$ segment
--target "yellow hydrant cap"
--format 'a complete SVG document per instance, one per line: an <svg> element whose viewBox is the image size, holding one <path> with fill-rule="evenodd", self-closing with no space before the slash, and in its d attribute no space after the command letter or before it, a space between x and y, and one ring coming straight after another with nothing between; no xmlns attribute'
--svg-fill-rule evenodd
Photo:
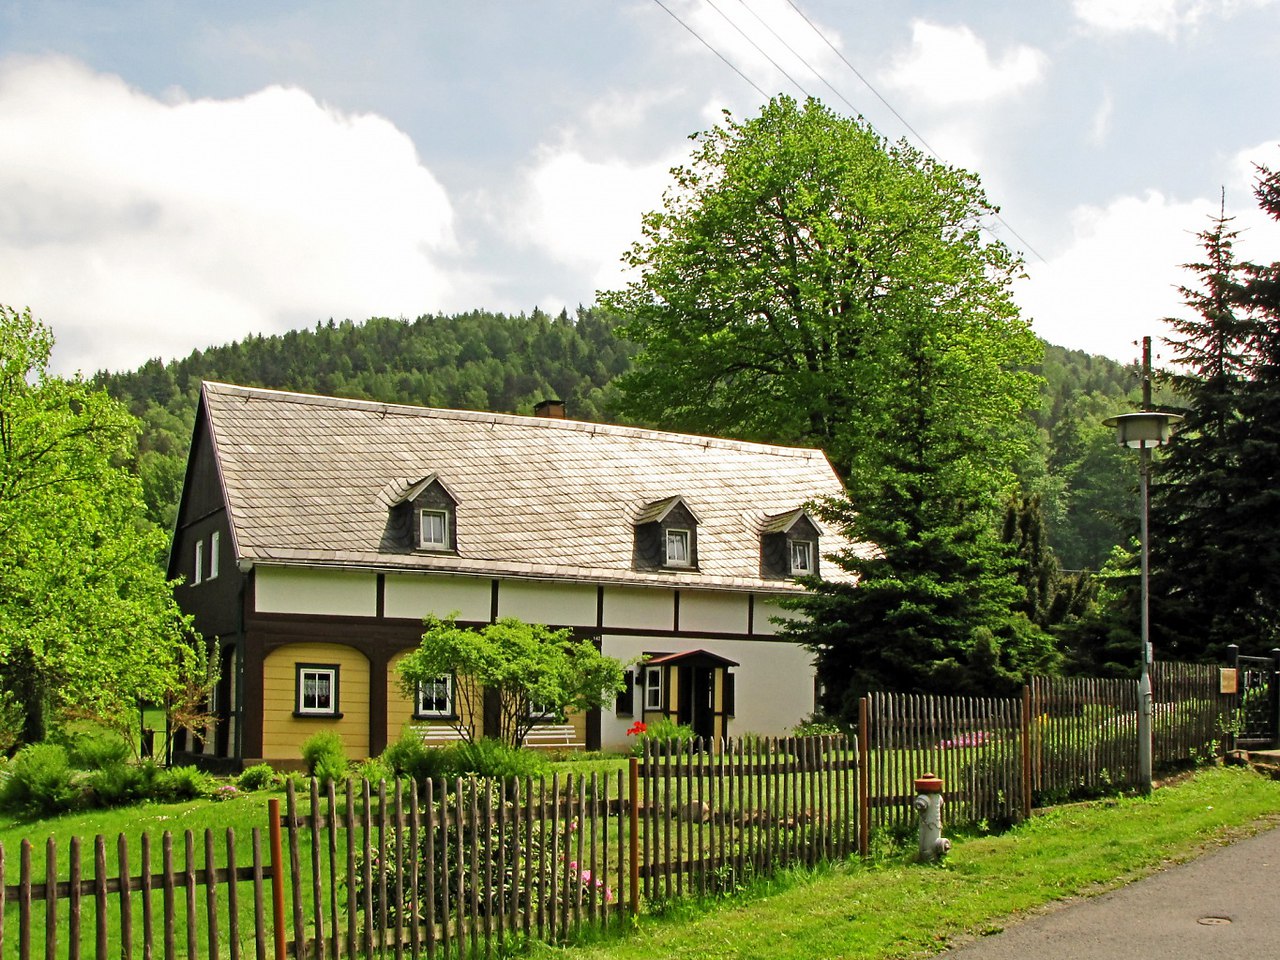
<svg viewBox="0 0 1280 960"><path fill-rule="evenodd" d="M931 772L926 772L923 776L914 780L914 785L916 790L921 793L943 793L946 782L938 778Z"/></svg>

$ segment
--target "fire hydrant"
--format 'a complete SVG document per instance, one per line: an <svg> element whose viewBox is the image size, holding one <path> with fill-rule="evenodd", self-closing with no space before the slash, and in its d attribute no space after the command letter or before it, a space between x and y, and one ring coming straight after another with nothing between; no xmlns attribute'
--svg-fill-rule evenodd
<svg viewBox="0 0 1280 960"><path fill-rule="evenodd" d="M945 782L930 772L913 781L918 794L913 801L913 806L920 816L919 839L919 859L924 862L930 862L943 856L950 850L951 845L950 840L941 836L941 815Z"/></svg>

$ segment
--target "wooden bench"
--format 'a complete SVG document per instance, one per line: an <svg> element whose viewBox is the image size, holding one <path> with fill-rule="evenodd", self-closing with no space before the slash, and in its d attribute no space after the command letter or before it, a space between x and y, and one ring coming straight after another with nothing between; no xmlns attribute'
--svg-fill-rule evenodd
<svg viewBox="0 0 1280 960"><path fill-rule="evenodd" d="M529 731L525 738L524 745L531 748L542 749L580 749L585 747L585 743L577 739L578 734L575 728L569 724L538 724Z"/></svg>
<svg viewBox="0 0 1280 960"><path fill-rule="evenodd" d="M465 740L464 735L457 727L446 724L424 724L412 724L411 729L417 734L426 746L433 747L448 746Z"/></svg>

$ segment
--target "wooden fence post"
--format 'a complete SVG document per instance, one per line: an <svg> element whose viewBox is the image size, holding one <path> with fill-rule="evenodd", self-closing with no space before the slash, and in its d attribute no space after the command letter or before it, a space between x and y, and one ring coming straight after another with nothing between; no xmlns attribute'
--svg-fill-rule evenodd
<svg viewBox="0 0 1280 960"><path fill-rule="evenodd" d="M858 768L857 773L858 795L858 853L864 858L869 856L869 836L870 814L869 789L869 709L868 700L865 696L859 699L858 744Z"/></svg>
<svg viewBox="0 0 1280 960"><path fill-rule="evenodd" d="M639 915L639 875L640 871L639 854L639 818L638 759L634 756L629 759L629 859L629 904L631 915L634 917Z"/></svg>
<svg viewBox="0 0 1280 960"><path fill-rule="evenodd" d="M1031 700L1030 689L1029 685L1024 685L1022 691L1021 711L1022 771L1022 814L1024 820L1030 818L1032 809L1032 761L1031 738Z"/></svg>
<svg viewBox="0 0 1280 960"><path fill-rule="evenodd" d="M285 960L286 952L284 909L284 886L280 802L278 798L270 798L268 802L269 828L269 839L271 851L273 911L273 933L275 953L275 960Z"/></svg>

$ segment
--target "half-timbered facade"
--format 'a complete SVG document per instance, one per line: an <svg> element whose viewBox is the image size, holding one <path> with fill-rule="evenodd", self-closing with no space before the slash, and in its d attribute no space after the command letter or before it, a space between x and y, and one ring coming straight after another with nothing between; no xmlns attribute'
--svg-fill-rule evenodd
<svg viewBox="0 0 1280 960"><path fill-rule="evenodd" d="M814 710L812 655L777 636L782 599L797 592L799 574L841 575L820 557L846 545L819 528L805 504L841 489L822 452L604 425L545 416L517 416L432 409L205 383L202 392L169 565L181 607L192 615L221 669L212 707L220 720L211 736L182 746L212 765L297 764L301 741L326 726L340 733L351 757L375 756L409 724L426 735L463 726L483 732L485 717L465 715L449 676L408 696L397 683L396 662L420 641L424 615L455 616L462 625L481 625L509 615L593 637L605 654L636 663L617 702L572 720L565 742L606 749L625 747L631 724L668 716L711 738L734 732L782 733Z"/></svg>

